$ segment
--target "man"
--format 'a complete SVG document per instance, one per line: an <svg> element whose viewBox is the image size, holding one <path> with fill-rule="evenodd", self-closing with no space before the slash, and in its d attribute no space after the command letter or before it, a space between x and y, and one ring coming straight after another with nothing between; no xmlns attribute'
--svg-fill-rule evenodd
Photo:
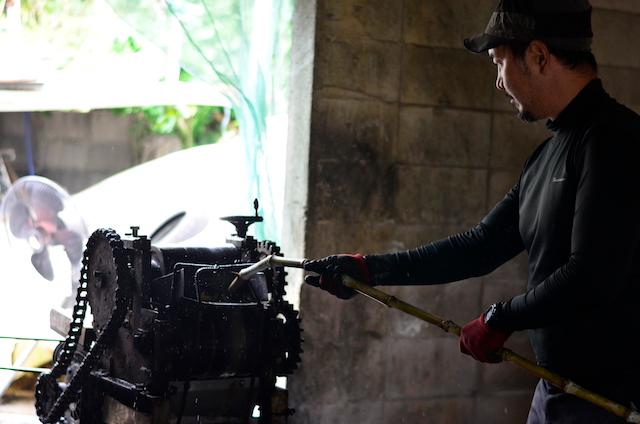
<svg viewBox="0 0 640 424"><path fill-rule="evenodd" d="M514 331L530 329L530 338L538 363L590 389L626 405L640 402L640 349L633 339L640 333L640 194L640 117L608 96L597 76L597 64L591 52L591 8L587 0L504 0L499 3L484 33L465 41L465 47L476 53L487 52L497 69L496 87L507 96L523 121L545 120L553 135L541 144L529 158L516 185L474 229L412 250L380 255L336 255L309 262L305 269L319 273L320 277L308 276L306 281L345 299L355 294L340 284L340 274L347 274L373 285L436 284L487 274L525 249L529 256L528 291L511 299L493 304L486 312L463 328L460 338L461 351L483 362L498 362L494 354ZM533 397L528 423L620 423L616 416L540 381Z"/></svg>

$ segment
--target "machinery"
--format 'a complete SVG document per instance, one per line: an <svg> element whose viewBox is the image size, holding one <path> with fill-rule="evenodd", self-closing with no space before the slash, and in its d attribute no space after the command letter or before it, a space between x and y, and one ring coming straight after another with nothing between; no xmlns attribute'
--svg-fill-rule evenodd
<svg viewBox="0 0 640 424"><path fill-rule="evenodd" d="M292 410L288 408L286 390L276 386L276 377L289 375L296 369L301 353L301 330L297 311L283 299L286 285L284 267L276 266L254 275L244 284L229 290L230 284L241 270L271 255L280 255L279 248L272 242L260 242L246 234L249 225L262 220L256 206L256 216L235 216L223 218L236 226L236 233L222 247L157 247L134 226L128 238L122 238L112 229L99 229L90 236L83 256L80 282L67 337L54 354L54 365L51 371L40 376L36 388L36 410L42 422L49 423L202 423L285 423ZM84 315L89 307L93 316L93 328L83 328Z"/></svg>

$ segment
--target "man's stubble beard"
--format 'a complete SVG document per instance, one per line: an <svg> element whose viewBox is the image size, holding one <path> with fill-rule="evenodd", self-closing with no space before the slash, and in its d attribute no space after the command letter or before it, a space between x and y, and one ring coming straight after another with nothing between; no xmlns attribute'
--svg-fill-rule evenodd
<svg viewBox="0 0 640 424"><path fill-rule="evenodd" d="M522 110L524 111L519 111L517 115L520 120L524 122L528 122L529 123L538 121L539 119L532 114L526 110Z"/></svg>
<svg viewBox="0 0 640 424"><path fill-rule="evenodd" d="M529 123L538 121L540 119L524 108L524 104L520 103L522 107L522 111L518 111L517 115L520 120L524 122L528 122ZM527 64L523 60L521 63L522 67L525 77L531 77L531 72Z"/></svg>

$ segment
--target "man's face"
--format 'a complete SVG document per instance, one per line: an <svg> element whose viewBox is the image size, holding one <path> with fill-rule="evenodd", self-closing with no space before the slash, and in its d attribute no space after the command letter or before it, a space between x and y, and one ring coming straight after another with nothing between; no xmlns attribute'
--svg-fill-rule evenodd
<svg viewBox="0 0 640 424"><path fill-rule="evenodd" d="M526 55L522 58L518 58L514 56L510 48L506 46L499 46L488 51L488 53L497 68L496 88L504 93L518 112L518 116L522 121L532 122L542 118L536 114L536 103L535 90L532 78L532 74L526 62Z"/></svg>

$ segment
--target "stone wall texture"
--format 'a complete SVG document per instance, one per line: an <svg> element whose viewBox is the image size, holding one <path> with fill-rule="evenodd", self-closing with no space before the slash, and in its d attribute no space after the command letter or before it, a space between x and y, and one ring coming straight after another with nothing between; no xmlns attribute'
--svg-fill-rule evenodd
<svg viewBox="0 0 640 424"><path fill-rule="evenodd" d="M306 186L286 189L299 208L306 208L306 217L288 227L293 233L304 234L304 240L294 237L305 257L318 257L337 252L385 252L414 247L474 226L516 181L525 159L548 135L545 125L520 123L505 99L494 87L495 70L486 56L467 53L462 47L462 38L482 31L495 4L493 0L462 1L440 0L319 0L299 2L295 37L305 37L306 50L293 54L300 71L312 60L313 70L308 86L294 85L291 109L311 107L309 116L295 124L298 129L308 123L309 139L290 139L290 145L306 147L302 157L307 173L298 168L296 183ZM459 353L456 339L418 320L360 297L344 303L310 286L301 288L300 309L306 333L301 371L290 379L291 403L297 410L292 423L524 423L536 380L510 364L482 365ZM593 0L594 48L606 89L619 100L640 112L640 50L640 8L638 0ZM526 279L526 258L523 254L486 277L441 286L388 288L389 292L416 305L462 324L473 318L493 302L523 291ZM515 334L506 345L532 358L526 334Z"/></svg>
<svg viewBox="0 0 640 424"><path fill-rule="evenodd" d="M127 115L118 116L109 110L95 110L87 113L65 112L38 112L30 113L31 137L34 167L37 174L52 179L71 193L75 193L133 165L136 156L133 148L132 133L133 119ZM16 152L16 160L12 165L19 176L27 175L28 169L27 157L25 147L25 125L23 113L0 113L0 149L9 148Z"/></svg>

